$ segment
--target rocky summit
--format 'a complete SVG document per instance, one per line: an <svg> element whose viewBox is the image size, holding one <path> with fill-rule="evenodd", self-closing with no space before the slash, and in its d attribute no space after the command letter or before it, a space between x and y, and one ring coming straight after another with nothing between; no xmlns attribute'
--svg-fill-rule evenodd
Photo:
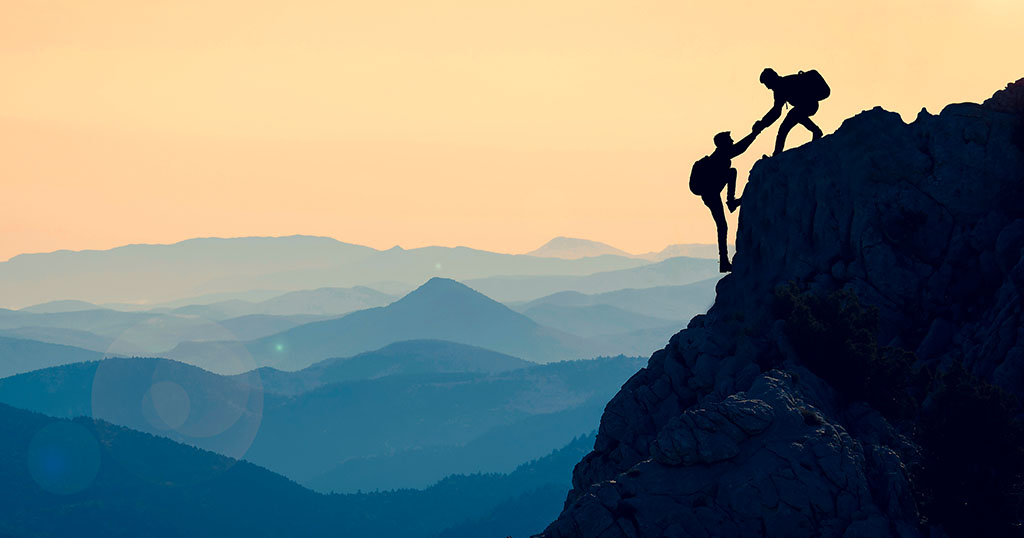
<svg viewBox="0 0 1024 538"><path fill-rule="evenodd" d="M1024 271L1024 87L1023 78L981 104L951 104L935 116L923 110L909 125L896 114L875 107L845 121L834 134L758 163L753 168L743 196L733 273L719 281L715 305L705 315L696 317L626 383L605 409L594 449L576 467L563 513L539 537L556 538L779 536L898 537L970 535L942 503L941 480L928 480L942 466L983 469L970 474L1013 474L984 469L985 461L949 462L943 450L965 441L952 429L940 444L930 428L953 414L938 410L957 370L976 387L981 402L1002 401L1024 393L1024 320L1021 309ZM832 339L827 318L850 327L871 327ZM841 362L870 355L865 374ZM948 506L979 504L966 498ZM895 382L901 364L909 374ZM828 318L828 300L839 304ZM981 423L988 414L966 420Z"/></svg>

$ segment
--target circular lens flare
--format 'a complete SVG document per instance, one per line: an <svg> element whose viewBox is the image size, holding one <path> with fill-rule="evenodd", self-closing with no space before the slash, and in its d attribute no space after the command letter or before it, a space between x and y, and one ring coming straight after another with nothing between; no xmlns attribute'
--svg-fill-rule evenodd
<svg viewBox="0 0 1024 538"><path fill-rule="evenodd" d="M80 424L68 421L58 421L46 425L35 434L29 444L28 451L28 468L33 479L44 490L54 494L67 495L77 493L87 488L97 476L100 466L100 450L96 439L90 431Z"/></svg>

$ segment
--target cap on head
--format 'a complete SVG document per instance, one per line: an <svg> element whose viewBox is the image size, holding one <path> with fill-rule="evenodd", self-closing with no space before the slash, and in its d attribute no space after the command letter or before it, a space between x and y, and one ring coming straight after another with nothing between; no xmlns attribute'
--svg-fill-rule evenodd
<svg viewBox="0 0 1024 538"><path fill-rule="evenodd" d="M760 73L759 81L763 84L767 85L779 78L779 74L771 68L766 68Z"/></svg>
<svg viewBox="0 0 1024 538"><path fill-rule="evenodd" d="M731 145L732 141L730 131L724 131L726 132L721 132L715 135L713 139L716 147L720 147L724 146Z"/></svg>

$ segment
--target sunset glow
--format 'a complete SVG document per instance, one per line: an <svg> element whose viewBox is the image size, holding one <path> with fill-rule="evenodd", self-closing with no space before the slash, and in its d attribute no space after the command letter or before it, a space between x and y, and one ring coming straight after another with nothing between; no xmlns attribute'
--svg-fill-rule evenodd
<svg viewBox="0 0 1024 538"><path fill-rule="evenodd" d="M239 1L15 0L6 2L0 24L0 148L0 178L5 202L0 217L0 261L23 252L109 248L128 243L169 243L192 237L310 234L381 248L462 245L504 252L525 252L558 235L596 239L635 253L661 249L669 243L714 243L714 225L699 199L687 192L686 179L693 161L712 150L711 136L724 129L742 137L771 105L771 95L756 79L763 66L785 73L818 68L834 89L815 119L828 135L847 117L878 105L899 112L910 122L923 106L934 114L945 102L980 101L1024 74L1019 31L1024 5L1019 2L733 2L729 3L536 1L243 2ZM766 131L736 163L741 179L758 156L771 150L777 125ZM799 128L790 137L792 147L810 138Z"/></svg>

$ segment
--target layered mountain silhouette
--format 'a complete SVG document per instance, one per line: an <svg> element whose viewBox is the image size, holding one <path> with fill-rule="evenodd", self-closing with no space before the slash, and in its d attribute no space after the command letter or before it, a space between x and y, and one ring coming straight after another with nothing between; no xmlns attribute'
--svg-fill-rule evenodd
<svg viewBox="0 0 1024 538"><path fill-rule="evenodd" d="M479 347L439 340L410 340L393 343L377 350L363 353L350 357L327 359L295 372L285 372L266 367L260 369L258 373L265 390L279 394L295 394L308 391L330 383L380 378L392 375L408 375L438 373L479 373L490 374L534 366L535 363Z"/></svg>
<svg viewBox="0 0 1024 538"><path fill-rule="evenodd" d="M652 252L636 255L636 257L656 262L675 257L684 257L699 258L718 259L718 254L717 245L713 244L674 244L668 246L662 250L657 252ZM731 254L735 252L735 245L727 245Z"/></svg>
<svg viewBox="0 0 1024 538"><path fill-rule="evenodd" d="M280 398L267 392L261 429L245 458L307 484L352 458L379 457L418 448L457 447L508 428L516 429L546 414L555 418L532 429L530 442L508 443L487 454L488 463L476 471L504 471L511 462L535 458L593 428L602 403L637 369L639 360L619 358L561 362L493 374L452 373L444 374L397 375L361 381L329 384L295 397ZM438 477L455 472L469 472L463 461L431 459L424 453L423 464L434 462L430 472ZM379 481L395 487L422 486L421 475L399 475L381 476ZM594 414L575 412L581 408L592 409ZM321 487L330 487L331 481L320 481Z"/></svg>
<svg viewBox="0 0 1024 538"><path fill-rule="evenodd" d="M343 536L357 537L402 536L469 536L486 521L526 533L540 528L557 508L551 504L556 492L564 491L570 466L593 443L593 437L579 437L564 447L504 475L452 476L422 491L409 490L357 495L321 495L257 466L100 421L57 419L0 404L0 482L0 536L63 536L152 537L291 536Z"/></svg>
<svg viewBox="0 0 1024 538"><path fill-rule="evenodd" d="M503 302L531 301L557 292L572 291L587 294L596 294L630 288L648 288L662 286L679 286L719 277L718 266L714 260L699 258L676 257L634 268L596 273L583 276L550 275L528 276L497 276L467 280L466 284L490 297Z"/></svg>
<svg viewBox="0 0 1024 538"><path fill-rule="evenodd" d="M57 344L80 348L91 351L105 353L110 350L115 339L86 331L61 327L21 326L23 327L0 329L0 336L29 340L50 344Z"/></svg>
<svg viewBox="0 0 1024 538"><path fill-rule="evenodd" d="M677 324L674 320L654 317L627 311L617 307L605 304L600 304L585 306L565 306L547 303L534 306L523 310L523 314L541 324L585 338L613 333L652 328L660 328Z"/></svg>
<svg viewBox="0 0 1024 538"><path fill-rule="evenodd" d="M647 261L618 256L604 256L575 260L495 253L462 247L428 247L405 250L397 247L383 251L321 237L293 236L273 238L192 239L171 245L130 245L104 251L59 252L20 255L0 264L0 293L5 307L20 307L53 301L73 299L96 304L125 303L124 310L139 304L152 305L189 297L220 295L225 299L270 298L273 294L251 290L280 290L277 294L289 291L332 287L375 286L382 282L382 289L418 285L433 276L444 276L462 280L503 274L524 275L583 275L644 265Z"/></svg>
<svg viewBox="0 0 1024 538"><path fill-rule="evenodd" d="M480 436L460 445L441 445L409 448L371 456L348 459L304 482L306 486L317 491L346 493L404 488L424 488L451 474L508 473L524 460L537 457L565 442L570 437L587 431L580 425L594 425L598 423L605 401L595 397L580 405L560 411L532 415L510 424L493 428ZM549 522L545 522L533 530L538 530ZM592 441L584 453L593 447ZM564 476L568 483L570 474ZM564 490L558 496L564 497Z"/></svg>
<svg viewBox="0 0 1024 538"><path fill-rule="evenodd" d="M187 295L212 280L234 276L243 279L256 274L274 273L317 266L323 267L362 259L377 251L367 247L342 243L329 238L293 236L283 238L191 239L171 245L128 245L104 251L60 251L43 254L22 254L0 264L0 280L3 284L2 292L6 302L30 304L73 298L95 303L116 302L157 302Z"/></svg>
<svg viewBox="0 0 1024 538"><path fill-rule="evenodd" d="M655 318L687 321L697 314L705 312L714 301L715 295L715 286L720 279L716 277L690 284L679 286L659 286L647 288L629 288L595 294L586 294L574 291L562 291L524 303L514 303L510 306L521 312L545 305L565 307L584 307L600 305L607 305L623 310Z"/></svg>
<svg viewBox="0 0 1024 538"><path fill-rule="evenodd" d="M99 360L105 357L103 353L71 346L45 343L21 338L13 338L0 336L0 378L34 370L42 369L65 364Z"/></svg>
<svg viewBox="0 0 1024 538"><path fill-rule="evenodd" d="M717 244L677 244L669 245L661 251L654 251L641 254L630 254L605 243L584 239L560 236L551 240L540 247L526 254L532 256L571 259L607 255L612 255L628 257L656 262L675 257L685 257L718 259ZM734 245L730 245L730 252L734 251Z"/></svg>
<svg viewBox="0 0 1024 538"><path fill-rule="evenodd" d="M462 284L450 279L434 278L401 299L385 307L363 310L339 318L307 324L273 335L244 343L230 342L196 343L181 344L166 355L172 358L204 366L215 371L233 373L231 369L217 364L224 354L242 354L256 365L288 370L300 369L327 358L350 355L379 348L397 341L416 339L437 339L484 347L536 362L581 358L600 354L580 338L545 327Z"/></svg>
<svg viewBox="0 0 1024 538"><path fill-rule="evenodd" d="M1010 395L1024 394L1024 315L1020 309L1024 274L1024 78L983 103L947 105L938 116L923 112L909 125L896 114L877 108L847 119L834 134L754 164L743 197L733 272L720 281L714 306L671 339L607 405L593 451L579 463L562 513L541 537L779 536L906 537L929 536L1017 536L1020 532L1020 489L1024 480L1020 402Z"/></svg>
<svg viewBox="0 0 1024 538"><path fill-rule="evenodd" d="M328 315L278 315L252 314L224 319L217 318L272 303L283 307L283 311L301 310L301 302L309 301L309 311L349 307L363 300L383 300L387 296L371 290L330 288L288 293L260 303L234 301L128 312L105 308L46 313L0 310L0 336L78 347L108 356L167 356L222 373L237 373L268 364L289 370L330 356L341 356L376 348L404 338L442 338L452 340L465 324L490 320L492 329L505 323L504 318L517 318L513 312L458 285L437 292L453 294L449 306L460 305L444 329L396 314L392 308L377 309L377 314L360 313L338 327L364 316L379 325L354 337L354 347L335 348L329 335L313 330L314 338L307 343L327 347L295 366L282 358L275 343L271 357L249 346L269 335L280 335L311 323L334 319ZM716 278L688 285L618 290L601 294L586 295L578 292L562 292L516 307L521 312L533 308L533 320L541 326L522 331L530 316L518 319L512 327L518 332L515 337L501 329L470 334L470 344L493 348L489 335L498 335L498 342L519 339L501 350L516 355L530 353L532 360L618 354L636 355L661 342L691 316L706 310ZM4 370L6 376L32 370L36 364L58 364L23 353L19 358L22 368ZM430 306L417 307L423 319L435 318ZM386 330L392 319L399 323L395 335ZM639 274L649 268L639 268L626 272ZM351 339L338 333L332 337ZM592 279L602 274L577 278Z"/></svg>
<svg viewBox="0 0 1024 538"><path fill-rule="evenodd" d="M460 472L509 472L516 464L538 457L595 427L603 403L639 365L639 359L616 358L558 363L542 366L488 350L442 341L399 342L380 350L343 359L332 359L295 373L262 369L235 376L221 376L180 362L151 358L115 359L67 365L0 379L0 402L58 417L89 416L227 455L246 458L302 482L314 482L324 491L353 491L370 487L358 477L320 478L348 460L365 460L352 468L377 469L377 487L423 487L447 475ZM375 463L404 451L407 457L384 467Z"/></svg>
<svg viewBox="0 0 1024 538"><path fill-rule="evenodd" d="M152 312L127 312L104 308L99 309L49 313L35 313L23 311L0 311L0 330L26 335L53 343L98 346L92 350L124 355L142 355L159 353L170 349L182 341L236 339L236 335L223 323L194 316L186 316ZM235 320L234 327L246 330L245 320ZM106 344L105 350L97 348Z"/></svg>
<svg viewBox="0 0 1024 538"><path fill-rule="evenodd" d="M193 304L170 309L169 313L185 315L196 315L215 320L226 320L243 316L259 315L274 316L338 316L354 311L386 305L394 301L397 297L363 286L357 286L350 288L321 288L313 290L302 290L285 293L259 302L254 302L235 299L204 304Z"/></svg>

